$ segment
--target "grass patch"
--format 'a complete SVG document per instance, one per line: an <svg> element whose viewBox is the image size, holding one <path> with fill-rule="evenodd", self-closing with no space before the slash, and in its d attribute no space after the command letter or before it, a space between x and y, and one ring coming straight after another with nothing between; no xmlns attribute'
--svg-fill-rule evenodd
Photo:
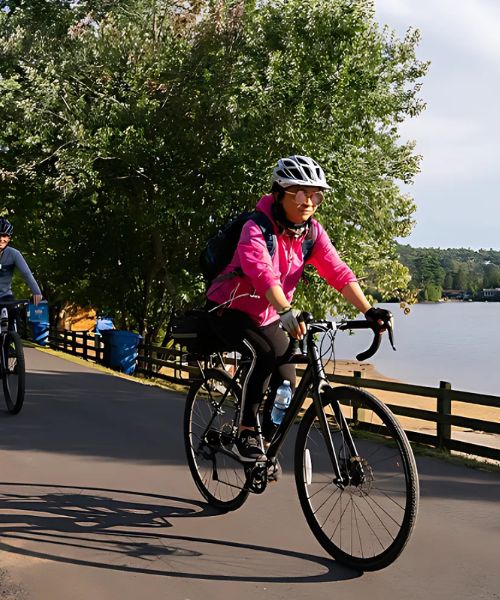
<svg viewBox="0 0 500 600"><path fill-rule="evenodd" d="M462 466L478 470L496 473L500 473L500 464L492 459L477 457L453 451L452 454L448 451L440 449L414 442L410 442L415 455L443 460L451 464Z"/></svg>

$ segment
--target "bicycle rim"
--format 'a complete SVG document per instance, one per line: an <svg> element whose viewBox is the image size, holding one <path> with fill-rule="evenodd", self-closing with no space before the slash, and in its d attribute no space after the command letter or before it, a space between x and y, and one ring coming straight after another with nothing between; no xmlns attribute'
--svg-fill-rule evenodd
<svg viewBox="0 0 500 600"><path fill-rule="evenodd" d="M417 515L419 494L417 469L411 448L405 434L388 408L373 396L356 388L341 387L328 389L324 395L327 420L342 476L341 482L336 479L314 405L308 409L299 428L295 458L295 476L301 504L310 528L325 550L342 563L361 570L376 570L386 567L398 557L409 540ZM338 401L357 449L357 456L352 456L347 440L345 426L340 424L335 416L333 407Z"/></svg>
<svg viewBox="0 0 500 600"><path fill-rule="evenodd" d="M206 370L204 379L194 384L189 391L186 404L184 420L184 433L187 457L192 476L203 497L213 506L223 511L235 510L243 504L249 493L245 486L246 477L243 465L230 455L236 432L236 405L239 401L240 391L225 372L216 369Z"/></svg>
<svg viewBox="0 0 500 600"><path fill-rule="evenodd" d="M25 392L25 367L24 354L21 340L18 334L14 332L8 332L5 338L3 349L3 361L4 371L2 381L5 401L8 409L11 414L15 414L19 413L23 405Z"/></svg>

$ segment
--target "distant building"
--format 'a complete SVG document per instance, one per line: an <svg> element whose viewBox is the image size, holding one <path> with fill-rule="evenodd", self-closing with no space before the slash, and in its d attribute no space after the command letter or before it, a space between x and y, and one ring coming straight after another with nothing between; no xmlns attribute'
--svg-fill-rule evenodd
<svg viewBox="0 0 500 600"><path fill-rule="evenodd" d="M489 289L483 289L483 296L484 300L491 300L500 301L500 288L491 288Z"/></svg>
<svg viewBox="0 0 500 600"><path fill-rule="evenodd" d="M459 300L463 300L465 294L464 290L447 289L443 289L442 294L443 298L454 299Z"/></svg>

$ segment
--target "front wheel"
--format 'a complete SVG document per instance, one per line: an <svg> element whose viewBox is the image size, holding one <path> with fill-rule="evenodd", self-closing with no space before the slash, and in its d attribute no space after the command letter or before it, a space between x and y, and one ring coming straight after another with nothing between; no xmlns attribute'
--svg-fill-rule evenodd
<svg viewBox="0 0 500 600"><path fill-rule="evenodd" d="M322 396L326 418L340 469L340 478L335 474L314 404L307 409L299 428L295 450L295 478L301 505L311 530L324 549L339 562L360 570L379 570L391 564L402 552L409 539L416 520L419 496L418 474L412 450L404 432L389 409L374 396L356 388L339 387L326 389ZM355 453L350 438L354 441Z"/></svg>
<svg viewBox="0 0 500 600"><path fill-rule="evenodd" d="M231 451L237 435L237 413L242 391L226 372L219 369L207 369L202 380L193 384L188 392L184 416L184 435L187 459L192 476L200 492L211 505L222 511L236 510L244 503L249 494L244 466L239 462Z"/></svg>
<svg viewBox="0 0 500 600"><path fill-rule="evenodd" d="M8 331L3 339L2 354L2 382L4 395L8 410L11 414L15 414L19 413L23 405L25 393L25 364L24 353L21 339L18 333L13 331Z"/></svg>

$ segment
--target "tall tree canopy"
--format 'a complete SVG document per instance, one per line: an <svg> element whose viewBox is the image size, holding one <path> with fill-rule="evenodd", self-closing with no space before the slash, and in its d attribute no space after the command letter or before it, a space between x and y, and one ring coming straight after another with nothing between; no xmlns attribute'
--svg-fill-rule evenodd
<svg viewBox="0 0 500 600"><path fill-rule="evenodd" d="M120 2L9 0L0 15L0 107L4 125L0 131L0 209L14 221L19 247L26 252L48 298L53 302L72 300L117 314L125 325L156 335L173 307L193 301L203 290L196 259L209 234L232 213L252 206L269 189L271 169L279 157L297 153L313 156L324 168L334 190L317 214L343 257L367 285L391 296L408 285L408 270L399 263L394 239L410 233L414 203L398 189L398 181L411 182L419 167L413 143L400 139L398 125L424 108L417 94L427 66L414 57L419 32L410 30L403 41L375 22L373 0L239 0L198 0L187 3L170 0L124 0ZM341 309L337 295L322 285L302 288L298 300L318 313Z"/></svg>
<svg viewBox="0 0 500 600"><path fill-rule="evenodd" d="M433 285L439 287L439 297L441 297L441 287L448 290L464 291L473 295L478 299L482 299L482 289L487 288L493 288L500 287L500 252L492 249L488 250L474 250L463 248L448 249L430 248L413 248L408 245L399 245L398 249L401 262L407 266L412 276L410 287L416 291L423 290L428 285Z"/></svg>

